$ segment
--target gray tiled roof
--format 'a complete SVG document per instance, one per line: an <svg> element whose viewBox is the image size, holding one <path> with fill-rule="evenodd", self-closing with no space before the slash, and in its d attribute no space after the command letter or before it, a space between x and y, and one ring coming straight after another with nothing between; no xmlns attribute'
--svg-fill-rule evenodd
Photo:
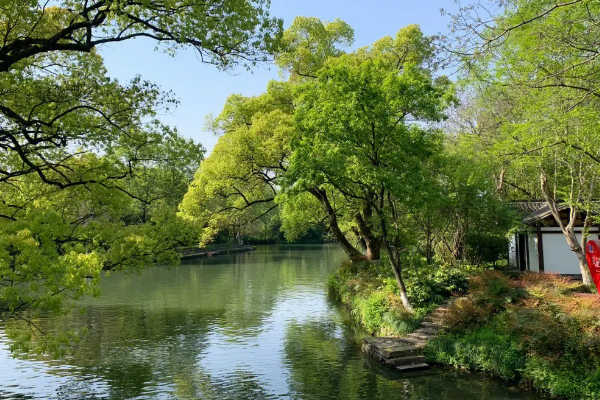
<svg viewBox="0 0 600 400"><path fill-rule="evenodd" d="M546 218L552 215L552 213L549 206L544 202L543 206L539 208L525 216L523 222L527 224L531 224L537 222ZM568 208L568 204L558 204L556 208L560 211Z"/></svg>

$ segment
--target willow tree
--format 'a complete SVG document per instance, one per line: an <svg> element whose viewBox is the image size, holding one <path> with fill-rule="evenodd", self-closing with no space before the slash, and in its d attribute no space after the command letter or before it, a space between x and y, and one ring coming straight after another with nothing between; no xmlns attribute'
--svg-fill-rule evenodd
<svg viewBox="0 0 600 400"><path fill-rule="evenodd" d="M225 69L241 64L248 66L266 59L278 39L281 22L268 16L268 0L222 0L195 2L172 0L145 1L115 0L67 0L48 2L29 0L0 1L0 219L0 318L21 317L17 310L50 310L59 313L68 300L96 292L101 269L132 269L157 261L172 261L177 258L173 249L189 231L175 216L174 204L178 203L190 176L178 171L181 164L197 165L203 154L202 148L161 124L156 118L156 112L176 106L177 100L138 76L126 84L108 77L97 48L102 45L140 38L153 41L168 54L186 47L195 49L203 61ZM175 184L175 190L168 191L169 184Z"/></svg>

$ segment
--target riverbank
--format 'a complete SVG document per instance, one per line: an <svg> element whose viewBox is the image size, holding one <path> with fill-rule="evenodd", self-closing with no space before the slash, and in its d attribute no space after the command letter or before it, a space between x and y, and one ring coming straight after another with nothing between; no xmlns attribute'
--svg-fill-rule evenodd
<svg viewBox="0 0 600 400"><path fill-rule="evenodd" d="M328 287L351 311L354 320L369 333L376 336L403 336L415 329L431 309L451 292L462 292L468 295L452 305L444 319L444 333L429 341L424 349L427 362L484 372L509 381L522 383L552 397L571 399L600 399L600 296L588 293L582 284L569 278L552 275L528 274L509 275L498 271L485 271L474 268L432 267L428 266L419 271L406 270L407 285L410 289L409 295L417 310L412 316L402 308L394 282L387 275L384 267L372 265L345 266L328 279Z"/></svg>
<svg viewBox="0 0 600 400"><path fill-rule="evenodd" d="M377 264L368 262L351 264L345 264L329 278L327 284L331 293L350 309L353 319L368 333L375 336L403 336L417 329L427 314L453 294L465 293L468 287L468 276L480 270L476 267L466 266L458 267L454 266L420 265L404 269L404 276L409 297L415 309L414 313L407 312L402 305L396 281L389 266L383 261Z"/></svg>
<svg viewBox="0 0 600 400"><path fill-rule="evenodd" d="M445 322L447 334L429 342L425 350L428 361L451 365L458 367L483 371L508 380L519 381L554 397L570 399L600 399L600 297L595 294L588 293L581 283L568 278L554 275L528 274L511 276L495 271L489 271L470 280L469 297L456 302L450 309Z"/></svg>

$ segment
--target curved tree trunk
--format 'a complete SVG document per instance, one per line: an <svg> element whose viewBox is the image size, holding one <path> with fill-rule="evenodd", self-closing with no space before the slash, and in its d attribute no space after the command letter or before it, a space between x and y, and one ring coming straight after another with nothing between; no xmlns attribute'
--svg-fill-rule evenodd
<svg viewBox="0 0 600 400"><path fill-rule="evenodd" d="M575 208L571 206L569 221L566 226L561 218L557 205L556 199L552 195L547 183L547 176L543 171L540 176L542 192L554 218L561 230L570 248L570 250L574 252L577 257L584 285L595 287L595 285L587 262L584 245L587 240L586 235L587 234L585 226L582 235L582 243L580 244L574 231L574 226L577 216ZM586 217L586 225L589 223Z"/></svg>
<svg viewBox="0 0 600 400"><path fill-rule="evenodd" d="M364 240L366 253L365 257L369 260L375 261L380 259L381 255L381 240L374 235L370 226L369 228L368 222L372 215L372 208L369 206L365 206L362 213L356 213L356 219L362 240Z"/></svg>
<svg viewBox="0 0 600 400"><path fill-rule="evenodd" d="M415 311L407 295L407 290L402 275L402 268L400 259L392 247L389 241L385 219L384 215L380 211L379 216L381 227L382 239L383 243L386 248L392 269L398 285L399 287L399 292L404 308L411 313Z"/></svg>
<svg viewBox="0 0 600 400"><path fill-rule="evenodd" d="M348 256L352 262L357 262L365 259L361 252L356 249L348 240L339 227L336 214L324 190L318 188L314 188L309 191L321 202L328 218L330 230L333 235L344 251Z"/></svg>

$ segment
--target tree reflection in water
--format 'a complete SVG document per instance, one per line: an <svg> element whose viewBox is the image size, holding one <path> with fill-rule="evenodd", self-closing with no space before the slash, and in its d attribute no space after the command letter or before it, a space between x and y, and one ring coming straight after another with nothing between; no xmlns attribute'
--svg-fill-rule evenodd
<svg viewBox="0 0 600 400"><path fill-rule="evenodd" d="M45 331L55 333L68 329L88 332L65 359L57 361L45 360L41 363L23 355L17 360L9 360L4 339L0 337L0 399L117 399L146 398L230 400L245 399L371 399L375 400L414 399L457 400L461 399L520 400L537 399L529 394L507 389L495 381L480 376L443 371L407 377L369 364L360 354L360 342L335 303L328 298L324 282L345 258L336 246L274 246L262 248L252 253L206 259L171 269L156 267L145 270L141 275L112 274L102 284L103 296L85 303L87 313L75 312L66 316L37 318L36 323ZM10 370L3 365L15 365Z"/></svg>

